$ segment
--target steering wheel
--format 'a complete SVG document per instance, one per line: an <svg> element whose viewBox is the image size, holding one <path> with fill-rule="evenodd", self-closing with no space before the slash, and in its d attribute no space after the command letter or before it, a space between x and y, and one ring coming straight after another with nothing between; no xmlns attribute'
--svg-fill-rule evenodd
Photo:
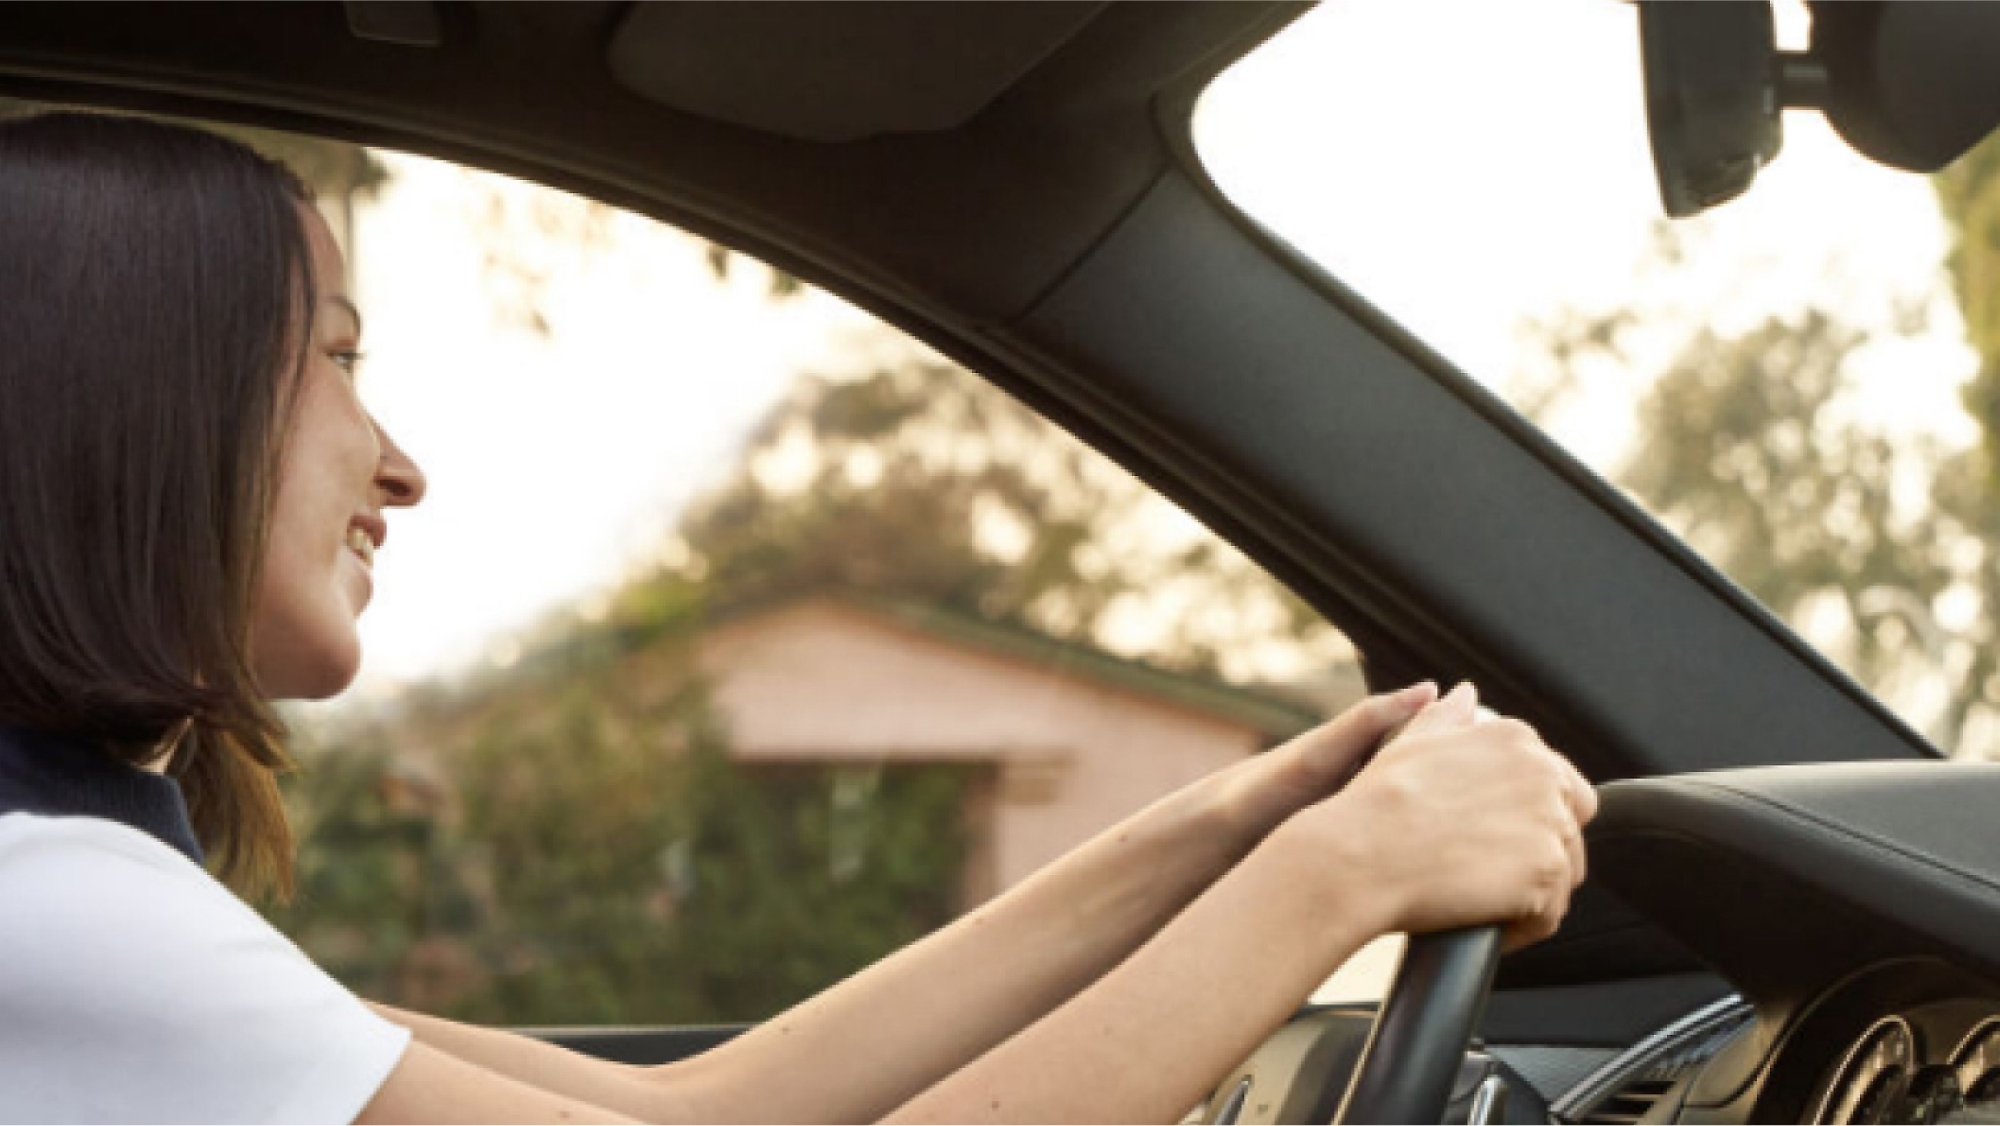
<svg viewBox="0 0 2000 1126"><path fill-rule="evenodd" d="M1484 926L1411 937L1390 990L1378 1012L1334 1122L1339 1123L1440 1123L1462 1062L1489 995L1500 952L1501 937L1498 927Z"/></svg>

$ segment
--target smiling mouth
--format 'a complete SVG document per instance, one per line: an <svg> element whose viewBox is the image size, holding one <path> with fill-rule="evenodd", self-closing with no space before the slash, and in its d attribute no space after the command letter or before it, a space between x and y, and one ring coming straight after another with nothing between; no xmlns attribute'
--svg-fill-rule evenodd
<svg viewBox="0 0 2000 1126"><path fill-rule="evenodd" d="M346 545L364 564L372 568L375 552L375 543L366 530L358 527L352 527L348 530Z"/></svg>

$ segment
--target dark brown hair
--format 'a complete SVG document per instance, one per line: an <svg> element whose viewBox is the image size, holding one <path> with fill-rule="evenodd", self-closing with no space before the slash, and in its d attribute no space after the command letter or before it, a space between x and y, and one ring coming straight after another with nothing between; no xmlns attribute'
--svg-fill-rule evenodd
<svg viewBox="0 0 2000 1126"><path fill-rule="evenodd" d="M181 780L194 828L222 878L242 890L290 892L293 845L274 776L288 765L280 725L257 683L249 658L249 628L286 424L305 353L304 331L314 299L307 235L299 207L310 195L295 175L236 142L191 128L109 115L55 112L0 122L0 722L77 738L131 763L149 762L185 726L171 769Z"/></svg>

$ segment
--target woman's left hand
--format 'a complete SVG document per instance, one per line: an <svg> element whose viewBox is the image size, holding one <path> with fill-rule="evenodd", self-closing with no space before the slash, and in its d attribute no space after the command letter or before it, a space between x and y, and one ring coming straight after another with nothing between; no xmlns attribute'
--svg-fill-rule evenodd
<svg viewBox="0 0 2000 1126"><path fill-rule="evenodd" d="M1242 850L1250 849L1293 814L1338 792L1355 776L1384 741L1438 697L1436 685L1424 681L1395 692L1366 698L1334 719L1296 737L1286 743L1215 774L1196 785L1207 789L1224 826Z"/></svg>

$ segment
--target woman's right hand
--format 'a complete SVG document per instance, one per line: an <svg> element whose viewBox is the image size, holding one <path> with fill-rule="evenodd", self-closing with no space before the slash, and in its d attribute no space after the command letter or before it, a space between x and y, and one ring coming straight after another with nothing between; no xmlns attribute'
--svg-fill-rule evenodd
<svg viewBox="0 0 2000 1126"><path fill-rule="evenodd" d="M1509 949L1553 934L1568 908L1571 893L1586 875L1581 829L1596 813L1596 793L1582 776L1523 722L1481 716L1471 684L1462 684L1409 722L1340 793L1295 815L1266 844L1286 852L1330 897L1330 910L1369 913L1380 932L1426 933L1482 924L1501 924Z"/></svg>

